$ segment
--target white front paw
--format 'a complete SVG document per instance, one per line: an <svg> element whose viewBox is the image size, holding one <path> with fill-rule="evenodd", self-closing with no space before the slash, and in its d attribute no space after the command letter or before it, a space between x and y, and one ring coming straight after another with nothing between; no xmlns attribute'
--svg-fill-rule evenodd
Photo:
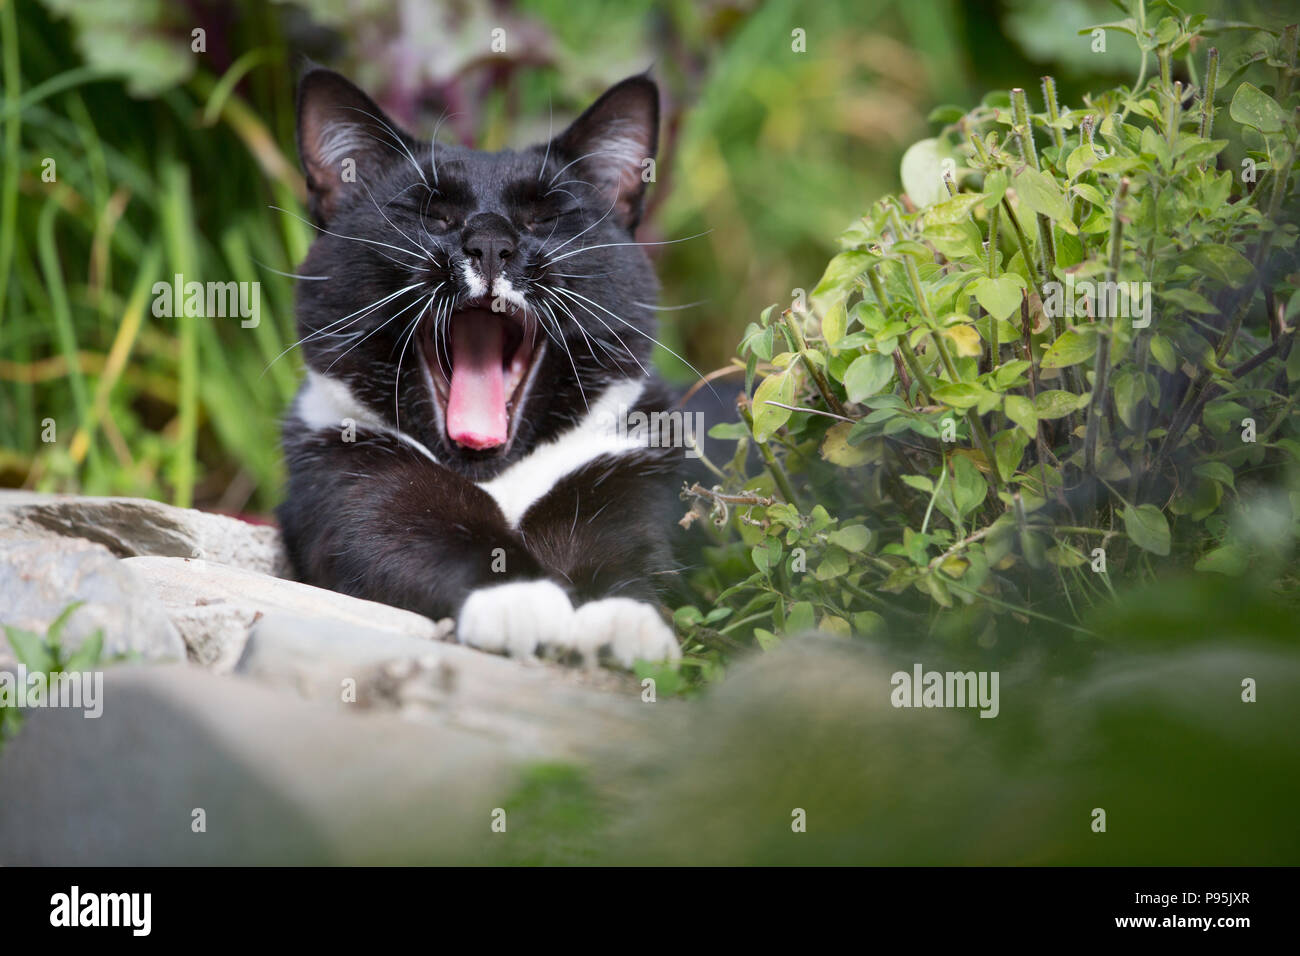
<svg viewBox="0 0 1300 956"><path fill-rule="evenodd" d="M546 580L502 584L473 591L463 604L457 623L457 638L459 642L487 651L503 652L515 657L533 656L541 645L565 645L571 633L574 611L567 594L554 582Z"/></svg>
<svg viewBox="0 0 1300 956"><path fill-rule="evenodd" d="M637 660L677 662L682 654L672 629L666 625L655 606L628 598L613 597L590 602L577 609L572 620L572 646L581 652L586 659L592 660L601 647L609 646L613 659L629 670Z"/></svg>

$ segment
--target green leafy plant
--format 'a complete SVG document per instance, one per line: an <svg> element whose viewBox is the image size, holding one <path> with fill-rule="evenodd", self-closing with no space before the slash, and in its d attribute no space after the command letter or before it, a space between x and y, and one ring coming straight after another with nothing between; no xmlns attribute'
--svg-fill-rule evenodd
<svg viewBox="0 0 1300 956"><path fill-rule="evenodd" d="M79 672L92 669L102 662L103 636L102 629L95 630L74 650L69 651L63 646L62 637L65 626L71 616L84 602L78 601L69 605L52 621L43 635L8 625L2 627L17 660L30 673L44 673L47 677L54 674ZM0 744L16 732L21 723L21 714L17 707L0 705Z"/></svg>
<svg viewBox="0 0 1300 956"><path fill-rule="evenodd" d="M1230 516L1238 498L1300 464L1296 393L1300 362L1292 325L1300 306L1296 266L1297 34L1189 16L1167 2L1158 20L1137 0L1126 20L1097 28L1134 36L1143 58L1138 82L1062 106L1051 77L1043 77L1039 113L1023 88L990 94L975 110L937 109L941 133L910 148L901 165L906 195L884 197L848 228L817 286L787 309L769 308L746 330L739 349L748 395L737 424L714 427L711 436L738 441L732 462L714 466L720 483L686 490L688 524L707 515L721 531L709 570L696 577L700 600L677 611L676 622L696 650L724 652L752 636L761 646L799 629L871 632L891 613L934 622L955 611L978 634L981 619L1010 612L1023 621L1063 605L1079 631L1085 607L1112 594L1111 575L1148 580L1163 560L1195 563L1199 570L1241 574L1261 548ZM1274 547L1289 552L1299 509L1294 494ZM1203 38L1218 33L1245 44L1224 60Z"/></svg>

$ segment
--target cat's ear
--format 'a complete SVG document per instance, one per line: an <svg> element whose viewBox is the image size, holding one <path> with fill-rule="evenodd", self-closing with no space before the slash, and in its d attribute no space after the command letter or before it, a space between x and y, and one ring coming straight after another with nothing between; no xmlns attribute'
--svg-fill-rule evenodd
<svg viewBox="0 0 1300 956"><path fill-rule="evenodd" d="M586 181L595 186L620 222L631 230L640 220L645 184L652 179L658 139L659 99L657 85L648 77L641 74L626 79L611 87L555 140L556 154L575 164L565 177ZM581 170L573 176L572 169Z"/></svg>
<svg viewBox="0 0 1300 956"><path fill-rule="evenodd" d="M299 153L306 177L312 214L322 225L330 220L349 191L363 188L363 184L395 156L413 155L416 142L397 127L366 94L340 74L315 66L301 77L297 97L297 129Z"/></svg>

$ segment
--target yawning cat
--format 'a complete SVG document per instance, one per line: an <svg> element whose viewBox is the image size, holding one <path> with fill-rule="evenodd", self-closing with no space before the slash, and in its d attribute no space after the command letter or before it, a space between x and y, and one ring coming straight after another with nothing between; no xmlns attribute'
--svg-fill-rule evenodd
<svg viewBox="0 0 1300 956"><path fill-rule="evenodd" d="M314 67L303 76L298 95L298 139L318 234L300 271L296 318L308 375L284 424L289 493L278 511L293 566L304 581L437 617L454 615L461 642L518 655L575 652L590 660L605 647L619 663L678 658L679 646L654 603L658 577L671 568L667 538L682 452L628 437L627 415L666 408L667 392L649 371L657 281L643 249L632 237L642 210L644 176L657 147L658 92L644 74L616 83L557 138L521 151L487 152L416 140L398 128L369 97L337 73Z"/></svg>

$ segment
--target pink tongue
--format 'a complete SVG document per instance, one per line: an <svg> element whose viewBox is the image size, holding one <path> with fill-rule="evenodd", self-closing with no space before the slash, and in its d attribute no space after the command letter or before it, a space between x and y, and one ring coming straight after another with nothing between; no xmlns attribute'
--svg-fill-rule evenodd
<svg viewBox="0 0 1300 956"><path fill-rule="evenodd" d="M460 445L476 449L492 448L505 443L507 436L506 400L502 362L503 342L503 323L493 318L487 320L467 316L456 319L452 328L453 363L447 411L448 436Z"/></svg>

